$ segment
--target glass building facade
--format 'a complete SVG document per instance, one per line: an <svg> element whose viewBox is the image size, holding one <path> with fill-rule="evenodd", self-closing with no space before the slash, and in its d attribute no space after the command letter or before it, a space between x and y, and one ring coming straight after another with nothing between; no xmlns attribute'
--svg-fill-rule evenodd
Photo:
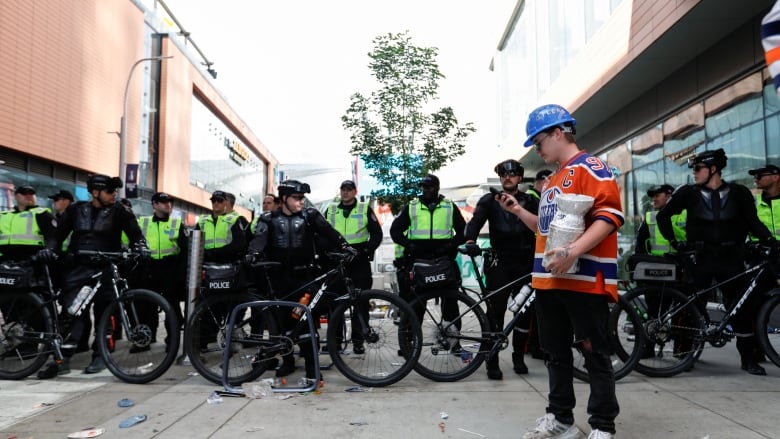
<svg viewBox="0 0 780 439"><path fill-rule="evenodd" d="M686 4L671 2L650 9L645 3L615 0L529 1L520 0L491 65L498 80L499 142L507 146L521 145L525 138L525 122L530 111L540 104L576 102L570 109L577 120L586 119L591 123L578 124L578 144L607 162L616 172L621 192L626 223L619 231L620 254L625 257L633 252L637 230L652 203L646 192L651 186L666 183L676 186L692 183L692 172L687 167L687 158L703 151L724 148L729 162L723 173L724 180L745 185L755 191L754 181L746 171L771 163L780 165L780 102L764 66L758 30L760 21L771 2L752 1L725 14L722 7L702 2ZM709 33L710 39L698 46L687 41L700 23L709 21L720 24ZM633 68L632 63L650 67L661 56L675 58L676 63L652 72ZM529 172L548 167L534 153L521 158ZM584 71L591 65L601 65L595 54L617 54L602 66L604 70ZM605 114L593 117L593 109L601 110ZM723 20L724 14L734 21L727 25ZM631 96L617 103L623 93ZM630 77L620 76L624 71L631 71Z"/></svg>

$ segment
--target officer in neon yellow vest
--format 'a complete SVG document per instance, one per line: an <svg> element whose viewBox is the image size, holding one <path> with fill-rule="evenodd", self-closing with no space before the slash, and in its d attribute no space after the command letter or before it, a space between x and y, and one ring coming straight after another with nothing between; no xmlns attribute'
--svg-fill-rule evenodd
<svg viewBox="0 0 780 439"><path fill-rule="evenodd" d="M249 225L248 221L238 213L234 211L235 195L224 191L218 190L213 192L210 200L212 204L212 213L200 216L196 228L203 231L204 251L204 262L228 263L237 261L245 256L247 247L247 232Z"/></svg>
<svg viewBox="0 0 780 439"><path fill-rule="evenodd" d="M532 196L538 200L540 199L540 195L544 185L552 171L544 169L537 172L533 186L529 187L526 192L528 194Z"/></svg>
<svg viewBox="0 0 780 439"><path fill-rule="evenodd" d="M264 196L262 203L262 212L266 212L278 210L281 206L281 201L280 197L271 193L269 193ZM250 224L250 232L248 236L248 241L252 241L251 240L256 230L256 227L259 220L260 215L256 215Z"/></svg>
<svg viewBox="0 0 780 439"><path fill-rule="evenodd" d="M184 257L187 253L187 236L181 218L172 218L172 204L175 199L163 191L152 194L151 201L154 215L138 217L138 223L141 230L148 243L151 254L151 259L145 266L144 274L140 276L138 287L152 289L163 295L173 307L181 323L185 321L180 307L185 298L185 276L186 270ZM153 318L148 321L154 331L153 340L156 340L157 319ZM135 349L135 351L150 350L148 345L143 348ZM156 317L156 309L150 314Z"/></svg>
<svg viewBox="0 0 780 439"><path fill-rule="evenodd" d="M13 210L7 211L0 214L0 252L3 260L23 261L35 256L42 260L49 261L56 259L56 250L57 243L56 228L57 222L50 209L37 206L36 193L34 188L27 185L17 187L14 197L16 204Z"/></svg>
<svg viewBox="0 0 780 439"><path fill-rule="evenodd" d="M404 247L405 256L407 260L407 267L411 269L411 263L417 259L432 259L443 256L451 259L454 266L457 253L457 246L466 242L464 234L466 223L458 207L451 201L446 199L439 194L440 184L438 177L434 175L428 175L418 183L422 190L422 195L408 203L394 220L391 226L390 233L394 242ZM444 319L454 319L457 315L457 304L442 299L442 311ZM404 299L410 300L408 296Z"/></svg>
<svg viewBox="0 0 780 439"><path fill-rule="evenodd" d="M747 171L754 179L756 187L761 190L761 193L755 196L757 212L759 219L770 231L776 239L780 239L780 167L773 165L768 165L764 167ZM751 235L750 239L754 241L759 239Z"/></svg>
<svg viewBox="0 0 780 439"><path fill-rule="evenodd" d="M383 235L381 227L376 216L368 203L357 201L357 190L355 182L351 180L344 180L340 186L340 193L341 199L338 205L329 205L324 214L326 219L358 253L348 267L349 275L357 288L365 290L372 287L373 281L370 263L373 259L375 251L381 243ZM353 338L353 352L360 354L365 352L362 340L357 340ZM353 319L353 323L357 323L357 319Z"/></svg>
<svg viewBox="0 0 780 439"><path fill-rule="evenodd" d="M661 256L667 253L675 253L677 252L660 232L657 226L656 215L668 202L671 198L674 188L668 184L658 185L648 189L647 194L653 201L653 209L645 213L645 219L638 231L635 249L635 253L640 254L648 254L657 256ZM686 241L686 234L685 230L686 224L687 211L685 209L679 214L672 216L672 223L676 241Z"/></svg>

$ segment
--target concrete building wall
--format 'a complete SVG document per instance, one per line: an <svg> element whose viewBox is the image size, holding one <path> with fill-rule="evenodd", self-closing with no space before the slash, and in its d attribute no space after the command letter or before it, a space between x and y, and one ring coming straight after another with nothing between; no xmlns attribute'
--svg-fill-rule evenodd
<svg viewBox="0 0 780 439"><path fill-rule="evenodd" d="M0 3L0 113L0 145L36 156L90 171L117 175L119 159L119 136L108 132L118 132L123 108L123 95L127 73L136 59L143 58L144 21L142 12L129 1L21 1L11 0ZM131 101L129 126L137 126L140 109ZM129 91L136 96L140 93L140 74ZM129 130L128 144L137 144L136 130ZM137 151L129 151L128 160L137 162Z"/></svg>

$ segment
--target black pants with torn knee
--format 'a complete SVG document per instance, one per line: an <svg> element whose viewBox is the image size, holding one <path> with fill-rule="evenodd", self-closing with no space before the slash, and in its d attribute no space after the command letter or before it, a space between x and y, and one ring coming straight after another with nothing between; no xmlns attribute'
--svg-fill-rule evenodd
<svg viewBox="0 0 780 439"><path fill-rule="evenodd" d="M573 411L576 401L573 384L573 357L571 349L573 342L583 354L590 377L590 393L587 410L590 416L588 421L592 428L615 434L615 419L620 411L616 396L614 375L610 359L610 351L607 336L607 327L609 311L607 296L564 290L537 290L536 299L536 308L541 348L548 354L547 364L549 375L549 405L545 411L554 414L559 423L570 424L574 422Z"/></svg>

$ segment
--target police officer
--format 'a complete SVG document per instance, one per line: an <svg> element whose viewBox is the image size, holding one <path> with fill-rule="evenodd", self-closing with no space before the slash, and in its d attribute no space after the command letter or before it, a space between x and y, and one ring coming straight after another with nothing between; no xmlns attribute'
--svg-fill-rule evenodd
<svg viewBox="0 0 780 439"><path fill-rule="evenodd" d="M549 170L541 170L537 172L533 186L529 187L526 193L536 198L537 200L540 199L541 192L543 188L545 183L549 177L553 172Z"/></svg>
<svg viewBox="0 0 780 439"><path fill-rule="evenodd" d="M738 184L726 182L722 178L722 170L726 167L727 157L723 149L703 151L688 160L688 167L693 170L694 183L680 187L673 195L666 206L657 214L658 226L662 234L679 251L696 250L696 263L694 267L694 287L696 291L709 287L714 279L719 283L744 272L744 243L749 232L761 240L774 245L775 239L757 215L753 197L748 188ZM740 354L742 369L753 375L765 375L766 371L754 359L757 344L752 323L756 310L754 300L748 300L734 318L732 323L737 339L737 348ZM679 241L675 239L672 217L687 209L686 229L687 241ZM726 300L736 300L743 290L740 282L732 281L720 287Z"/></svg>
<svg viewBox="0 0 780 439"><path fill-rule="evenodd" d="M675 188L668 184L654 186L647 190L647 196L652 199L653 209L646 212L644 221L638 229L635 248L635 253L640 254L648 254L656 256L662 256L667 253L676 253L676 251L658 230L656 217L658 212L665 206L671 198ZM672 224L676 241L686 241L685 234L686 211L684 210L679 214L675 215L672 219Z"/></svg>
<svg viewBox="0 0 780 439"><path fill-rule="evenodd" d="M281 267L270 270L270 280L277 298L290 301L300 301L304 293L296 297L289 296L293 290L315 278L317 274L314 264L315 260L315 234L320 237L320 242L325 242L334 248L349 249L353 252L346 240L328 223L320 212L313 208L305 208L305 194L310 193L310 185L296 180L287 180L280 183L278 190L281 201L281 209L265 212L260 215L254 236L249 245L249 256L263 257L270 261L281 262ZM309 334L292 333L297 322L288 310L279 314L280 326L287 336L297 340L306 368L306 377L315 378L314 361L310 338L303 338ZM295 359L291 352L283 357L283 364L276 370L276 375L281 377L291 374L295 369Z"/></svg>
<svg viewBox="0 0 780 439"><path fill-rule="evenodd" d="M43 261L53 261L57 256L55 250L57 242L56 237L57 221L49 209L37 206L35 189L27 184L16 188L14 196L16 204L14 209L0 213L0 252L3 260L24 261L34 256Z"/></svg>
<svg viewBox="0 0 780 439"><path fill-rule="evenodd" d="M342 235L350 246L359 253L351 262L348 268L348 274L353 281L356 288L366 290L372 287L373 281L370 263L373 259L375 251L381 243L383 236L382 230L377 218L368 203L357 201L357 190L355 182L351 180L344 180L340 186L341 201L335 206L331 205L326 209L325 217L334 229ZM354 338L355 331L353 331L353 353L360 354L365 352L362 340ZM353 324L357 324L357 319L353 319Z"/></svg>
<svg viewBox="0 0 780 439"><path fill-rule="evenodd" d="M58 367L56 363L51 362L37 374L39 378L51 378L69 369L70 359L84 329L83 318L69 316L67 310L74 301L80 289L100 271L101 267L93 265L89 257L78 256L81 250L115 252L121 249L121 236L123 232L128 236L131 248L145 257L149 255L148 247L132 211L125 206L116 202L116 190L123 186L121 178L98 174L88 177L87 188L91 195L91 200L78 202L70 205L63 214L57 226L58 249L69 235L70 241L68 248L68 268L63 279L62 312L61 318L66 325L71 322L70 336L63 342L62 351L65 358L62 366ZM99 321L108 303L112 299L108 285L103 285L96 293L93 299L94 309L94 322ZM92 349L92 361L84 372L89 374L102 371L106 366L97 350L97 343L93 340ZM82 316L88 315L87 309Z"/></svg>
<svg viewBox="0 0 780 439"><path fill-rule="evenodd" d="M246 253L247 243L246 234L249 224L245 217L234 211L235 195L221 190L213 191L210 199L212 206L212 213L200 216L197 223L196 228L203 231L204 251L203 262L231 263L242 259Z"/></svg>
<svg viewBox="0 0 780 439"><path fill-rule="evenodd" d="M63 189L54 194L48 196L48 198L52 200L52 207L55 215L58 219L62 215L69 205L75 201L73 194L69 191Z"/></svg>
<svg viewBox="0 0 780 439"><path fill-rule="evenodd" d="M451 201L439 194L440 182L436 175L429 174L420 181L419 185L422 190L422 194L405 205L390 227L391 237L395 243L403 247L407 273L416 259L433 259L446 256L456 266L457 247L465 242L464 234L466 223L458 207ZM457 302L443 298L441 303L442 317L446 320L453 320L458 316ZM413 298L410 291L402 289L401 294L404 299L411 302ZM457 351L460 346L454 346L452 350Z"/></svg>
<svg viewBox="0 0 780 439"><path fill-rule="evenodd" d="M281 201L278 196L273 194L269 193L264 196L262 204L262 208L263 212L270 211L278 209L281 205Z"/></svg>
<svg viewBox="0 0 780 439"><path fill-rule="evenodd" d="M780 238L780 167L771 164L761 168L750 170L748 172L754 179L756 187L761 190L761 193L755 196L757 212L759 219L770 231L776 239ZM750 236L754 240L758 238Z"/></svg>
<svg viewBox="0 0 780 439"><path fill-rule="evenodd" d="M155 192L151 198L153 215L138 217L138 224L149 246L151 254L151 260L144 267L144 272L141 277L140 288L148 288L160 293L173 307L179 322L184 322L180 304L184 299L185 267L183 255L187 255L187 236L181 218L171 218L173 197L164 192ZM131 348L131 352L145 350L149 350L151 346L147 345L142 348ZM156 330L158 321L154 318L150 320L152 328ZM152 310L151 315L156 317L156 310ZM153 334L154 342L157 334Z"/></svg>
<svg viewBox="0 0 780 439"><path fill-rule="evenodd" d="M523 276L529 275L533 268L535 234L512 214L501 207L492 193L488 193L480 198L474 210L472 219L468 223L465 230L467 250L474 255L479 254L479 248L475 242L486 220L489 224L489 234L492 251L486 254L484 269L487 289L493 291ZM519 161L510 159L501 162L495 166L494 171L499 176L503 191L514 196L527 210L535 215L538 213L538 199L519 191L519 185L523 179L524 169ZM512 358L514 371L518 374L528 374L528 369L524 361L524 354L530 331L532 313L527 313L515 326L512 341L513 349ZM492 330L498 332L503 330L508 298L516 293L525 284L530 283L530 276L526 282L516 284L514 288L506 288L490 296L487 309L496 325ZM499 366L498 352L493 357L487 359L486 366L489 379L500 380L503 376Z"/></svg>

